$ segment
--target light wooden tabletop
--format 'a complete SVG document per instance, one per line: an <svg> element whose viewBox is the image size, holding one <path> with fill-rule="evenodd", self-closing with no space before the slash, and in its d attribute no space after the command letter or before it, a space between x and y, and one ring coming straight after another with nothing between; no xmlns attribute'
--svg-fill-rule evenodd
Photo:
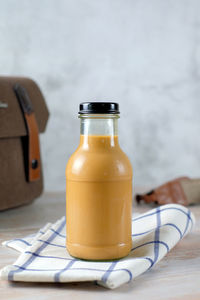
<svg viewBox="0 0 200 300"><path fill-rule="evenodd" d="M11 299L19 300L26 299L50 300L60 299L95 300L105 298L120 300L137 299L141 300L145 299L152 300L162 299L187 300L200 300L200 206L190 207L196 218L196 225L192 232L186 237L160 262L152 269L131 282L120 287L114 290L109 290L89 282L83 283L52 284L38 283L25 283L0 281L0 300ZM46 193L30 205L10 210L4 212L0 212L0 244L5 240L22 237L26 235L34 233L46 223L55 221L65 213L65 193ZM19 254L17 251L0 246L0 268L13 263ZM151 208L145 204L138 206L134 204L133 209L139 213L143 213Z"/></svg>

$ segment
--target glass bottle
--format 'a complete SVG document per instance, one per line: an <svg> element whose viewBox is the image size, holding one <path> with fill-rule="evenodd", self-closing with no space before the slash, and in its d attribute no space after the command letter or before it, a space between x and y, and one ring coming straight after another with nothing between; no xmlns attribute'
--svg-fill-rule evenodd
<svg viewBox="0 0 200 300"><path fill-rule="evenodd" d="M117 259L126 256L130 252L132 244L131 233L132 201L132 168L129 160L125 153L121 150L118 140L118 130L119 106L117 103L104 102L85 102L80 105L79 117L80 119L80 143L77 149L72 155L67 163L66 172L66 222L67 234L66 245L69 252L72 256L83 259L92 260L106 260Z"/></svg>

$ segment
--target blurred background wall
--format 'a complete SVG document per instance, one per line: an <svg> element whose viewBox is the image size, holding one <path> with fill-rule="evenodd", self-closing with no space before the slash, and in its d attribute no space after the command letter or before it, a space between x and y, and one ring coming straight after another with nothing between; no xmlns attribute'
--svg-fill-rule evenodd
<svg viewBox="0 0 200 300"><path fill-rule="evenodd" d="M130 158L134 169L135 185L146 186L157 184L180 175L200 176L200 0L170 0L62 0L0 0L0 75L19 75L32 77L38 82L45 96L51 115L46 132L41 138L46 190L65 190L65 166L68 159L79 143L79 122L77 118L78 104L84 101L115 101L120 103L121 115L120 124L120 143Z"/></svg>

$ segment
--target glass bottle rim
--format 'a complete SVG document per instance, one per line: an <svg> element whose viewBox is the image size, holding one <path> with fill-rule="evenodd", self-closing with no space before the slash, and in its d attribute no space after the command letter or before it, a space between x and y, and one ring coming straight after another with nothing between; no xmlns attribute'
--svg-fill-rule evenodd
<svg viewBox="0 0 200 300"><path fill-rule="evenodd" d="M120 116L117 112L117 114L112 113L114 114L111 114L107 113L109 114L101 113L103 114L99 113L94 113L96 114L80 114L79 113L78 118L83 119L116 119L120 118Z"/></svg>

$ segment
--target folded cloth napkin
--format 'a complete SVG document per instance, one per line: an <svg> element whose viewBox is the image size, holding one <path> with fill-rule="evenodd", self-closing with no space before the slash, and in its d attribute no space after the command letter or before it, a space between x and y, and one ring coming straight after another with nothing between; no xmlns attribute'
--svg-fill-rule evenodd
<svg viewBox="0 0 200 300"><path fill-rule="evenodd" d="M66 282L93 281L98 284L112 289L130 281L151 268L160 260L190 231L195 221L194 217L188 209L180 205L171 204L159 207L139 216L133 217L132 222L132 250L128 256L118 260L101 262L76 259L70 256L65 247L65 219L64 217L53 224L49 223L36 234L24 238L3 242L5 246L11 247L21 252L20 256L14 264L4 267L1 271L1 278L13 281L46 282Z"/></svg>

